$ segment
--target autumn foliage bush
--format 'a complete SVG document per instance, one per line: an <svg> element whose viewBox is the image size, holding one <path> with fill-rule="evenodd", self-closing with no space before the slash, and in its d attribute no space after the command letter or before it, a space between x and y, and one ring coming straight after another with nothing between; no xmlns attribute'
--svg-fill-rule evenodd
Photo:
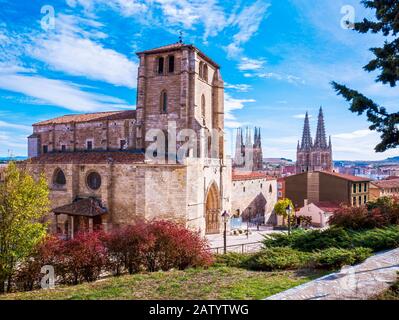
<svg viewBox="0 0 399 320"><path fill-rule="evenodd" d="M30 257L21 262L12 278L14 290L25 291L40 288L40 280L45 275L41 273L41 267L48 265L53 266L57 283L66 284L75 284L97 280L102 273L107 272L117 275L127 272L131 274L143 271L151 272L161 270L166 271L174 268L182 270L191 267L205 267L212 264L212 257L206 241L197 233L191 231L180 225L165 221L156 221L152 222L138 222L133 225L116 229L108 233L101 232L87 233L79 233L75 235L74 239L64 240L54 237L48 237L38 245Z"/></svg>
<svg viewBox="0 0 399 320"><path fill-rule="evenodd" d="M369 202L367 206L357 207L343 207L336 211L329 221L330 225L347 229L355 230L379 228L399 224L399 199L397 198L383 197L373 202Z"/></svg>

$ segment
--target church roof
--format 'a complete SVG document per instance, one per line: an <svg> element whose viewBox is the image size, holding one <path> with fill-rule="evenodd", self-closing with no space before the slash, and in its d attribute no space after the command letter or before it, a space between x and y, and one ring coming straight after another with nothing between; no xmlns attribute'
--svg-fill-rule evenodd
<svg viewBox="0 0 399 320"><path fill-rule="evenodd" d="M70 204L66 205L53 209L54 214L64 214L68 215L77 216L93 217L103 215L109 212L105 207L103 207L100 201L96 199L92 198L88 198L84 199L79 199L75 201Z"/></svg>
<svg viewBox="0 0 399 320"><path fill-rule="evenodd" d="M24 162L31 164L90 164L113 163L121 164L140 163L144 163L145 157L144 153L136 153L125 151L117 151L113 152L101 151L92 151L88 152L72 152L54 153L50 153L44 154L27 160Z"/></svg>
<svg viewBox="0 0 399 320"><path fill-rule="evenodd" d="M235 181L254 180L264 179L271 180L276 180L276 179L271 177L264 173L260 172L242 172L234 171L232 176L232 180Z"/></svg>
<svg viewBox="0 0 399 320"><path fill-rule="evenodd" d="M48 120L47 120L33 124L33 126L38 126L58 124L79 123L100 121L109 120L113 120L136 119L136 110L128 110L126 111L114 111L93 113L81 114L76 114L66 115Z"/></svg>

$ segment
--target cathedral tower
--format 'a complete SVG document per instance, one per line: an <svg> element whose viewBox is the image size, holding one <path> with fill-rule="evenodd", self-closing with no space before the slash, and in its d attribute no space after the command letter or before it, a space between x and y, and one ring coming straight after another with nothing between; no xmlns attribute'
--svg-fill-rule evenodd
<svg viewBox="0 0 399 320"><path fill-rule="evenodd" d="M250 171L263 171L263 156L261 138L260 128L254 127L254 141L252 141L252 134L251 129L247 127L245 133L245 142L244 139L243 128L238 128L237 131L235 149L235 154L233 164L234 167L241 170Z"/></svg>
<svg viewBox="0 0 399 320"><path fill-rule="evenodd" d="M333 166L332 153L331 136L329 139L329 143L327 144L325 129L324 117L322 108L319 109L318 121L315 140L313 144L311 136L308 112L306 113L302 138L302 144L298 142L297 151L297 173L312 171L333 171Z"/></svg>

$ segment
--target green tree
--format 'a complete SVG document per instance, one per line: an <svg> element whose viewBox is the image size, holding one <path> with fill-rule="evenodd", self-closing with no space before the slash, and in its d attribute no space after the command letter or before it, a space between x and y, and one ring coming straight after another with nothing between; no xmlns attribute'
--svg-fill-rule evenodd
<svg viewBox="0 0 399 320"><path fill-rule="evenodd" d="M17 264L29 255L38 243L45 237L47 226L41 222L42 218L49 212L49 191L47 183L43 175L37 182L25 171L19 169L14 163L10 163L5 171L4 177L4 181L0 183L0 292L4 292L6 281L10 279Z"/></svg>
<svg viewBox="0 0 399 320"><path fill-rule="evenodd" d="M291 200L287 198L280 200L275 204L274 211L276 215L284 217L283 218L283 223L285 226L285 220L286 220L288 216L286 210L287 207L290 206L292 210L292 213L295 213L295 208Z"/></svg>
<svg viewBox="0 0 399 320"><path fill-rule="evenodd" d="M362 0L361 2L366 8L375 9L376 22L365 19L361 22L355 23L353 28L360 33L380 33L385 37L386 41L382 47L372 48L370 50L376 57L363 67L366 72L380 71L375 81L395 87L399 80L399 1L395 0ZM375 148L376 152L383 152L388 149L395 148L399 145L399 112L389 113L385 107L381 106L357 91L350 89L344 85L332 81L332 84L337 94L342 95L347 101L351 103L349 110L359 115L366 114L369 122L371 123L370 129L381 133L381 141Z"/></svg>

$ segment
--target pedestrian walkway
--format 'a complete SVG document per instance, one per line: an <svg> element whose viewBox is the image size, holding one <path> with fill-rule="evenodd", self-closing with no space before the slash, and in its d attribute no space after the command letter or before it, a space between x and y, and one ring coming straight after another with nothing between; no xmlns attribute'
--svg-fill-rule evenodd
<svg viewBox="0 0 399 320"><path fill-rule="evenodd" d="M381 253L371 257L362 263L356 266L343 268L341 272L335 273L329 275L270 297L265 300L365 300L381 293L390 287L397 279L397 273L399 270L399 248L391 251Z"/></svg>
<svg viewBox="0 0 399 320"><path fill-rule="evenodd" d="M243 244L245 247L245 252L251 252L259 250L262 246L262 242L265 235L281 231L274 231L269 228L264 227L260 227L260 229L258 232L256 227L254 227L249 229L250 233L248 236L243 234L241 235L227 235L227 244L229 252L241 252ZM223 248L224 244L223 234L218 234L214 235L207 235L206 238L207 239L211 249Z"/></svg>

